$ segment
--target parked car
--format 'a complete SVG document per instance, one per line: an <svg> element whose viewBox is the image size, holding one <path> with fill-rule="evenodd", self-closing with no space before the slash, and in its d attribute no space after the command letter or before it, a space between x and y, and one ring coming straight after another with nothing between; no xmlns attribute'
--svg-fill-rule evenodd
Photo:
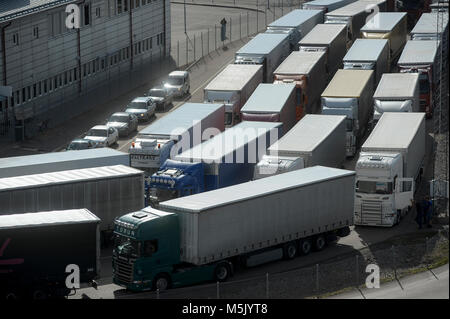
<svg viewBox="0 0 450 319"><path fill-rule="evenodd" d="M80 150L96 148L97 147L97 143L92 140L88 139L75 139L70 143L66 149L67 150Z"/></svg>
<svg viewBox="0 0 450 319"><path fill-rule="evenodd" d="M170 93L174 95L174 97L182 97L189 94L190 92L190 81L189 72L185 71L173 71L168 75L168 79L167 80L164 84L164 86Z"/></svg>
<svg viewBox="0 0 450 319"><path fill-rule="evenodd" d="M134 114L138 119L139 120L144 121L148 121L153 116L154 116L156 109L156 104L152 98L150 97L138 97L134 99L133 99L131 103L127 105L127 107L125 111L127 113Z"/></svg>
<svg viewBox="0 0 450 319"><path fill-rule="evenodd" d="M154 87L148 91L147 96L151 97L155 102L157 107L157 110L164 111L173 101L173 94L163 86L158 86Z"/></svg>
<svg viewBox="0 0 450 319"><path fill-rule="evenodd" d="M110 118L108 120L106 124L106 126L111 127L113 127L117 129L120 137L124 136L128 136L132 131L136 131L138 126L138 119L136 115L124 112L117 112L113 114L112 114Z"/></svg>
<svg viewBox="0 0 450 319"><path fill-rule="evenodd" d="M119 136L118 130L117 129L113 127L109 127L105 125L98 125L93 127L92 127L84 138L85 139L95 142L97 147L106 147L114 144L117 143Z"/></svg>

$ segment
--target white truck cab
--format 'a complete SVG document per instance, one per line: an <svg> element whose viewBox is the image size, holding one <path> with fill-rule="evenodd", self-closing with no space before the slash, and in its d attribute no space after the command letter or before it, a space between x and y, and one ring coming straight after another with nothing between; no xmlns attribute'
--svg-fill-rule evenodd
<svg viewBox="0 0 450 319"><path fill-rule="evenodd" d="M263 155L262 159L259 161L255 167L253 180L261 179L265 177L279 174L304 168L304 162L303 158L299 157L280 156L272 155Z"/></svg>

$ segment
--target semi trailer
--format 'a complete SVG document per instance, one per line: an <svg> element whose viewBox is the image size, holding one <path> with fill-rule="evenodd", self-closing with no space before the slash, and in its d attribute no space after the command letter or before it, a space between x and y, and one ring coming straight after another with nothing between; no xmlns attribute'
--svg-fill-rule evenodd
<svg viewBox="0 0 450 319"><path fill-rule="evenodd" d="M401 219L411 207L415 189L415 182L420 181L425 153L425 113L409 113L385 112L382 116L372 132L362 147L356 166L355 225L364 225L390 227L399 223Z"/></svg>
<svg viewBox="0 0 450 319"><path fill-rule="evenodd" d="M308 114L287 133L267 149L267 153L255 167L254 179L258 179L295 170L317 165L340 168L344 163L346 156L346 116L332 115L312 115Z"/></svg>
<svg viewBox="0 0 450 319"><path fill-rule="evenodd" d="M322 10L306 10L296 9L269 24L267 27L266 33L275 33L288 34L289 36L290 47L291 51L298 49L298 42L316 25L324 22L324 14Z"/></svg>
<svg viewBox="0 0 450 319"><path fill-rule="evenodd" d="M257 88L242 108L241 111L241 117L243 121L254 121L277 122L281 122L283 125L283 132L286 132L295 125L297 121L296 110L297 106L296 99L296 85L292 83L287 83L283 85L262 83Z"/></svg>
<svg viewBox="0 0 450 319"><path fill-rule="evenodd" d="M372 123L373 128L384 112L420 112L419 95L419 75L412 73L384 73L379 84L375 91L373 98L374 102L374 111Z"/></svg>
<svg viewBox="0 0 450 319"><path fill-rule="evenodd" d="M303 52L295 51L290 54L274 72L274 84L295 84L296 121L300 120L305 114L313 113L317 113L320 108L320 95L326 85L326 78L323 76L326 72L326 52Z"/></svg>
<svg viewBox="0 0 450 319"><path fill-rule="evenodd" d="M0 178L0 215L29 213L42 211L87 208L101 219L100 228L102 239L106 243L113 229L113 222L115 218L124 214L144 207L144 172L124 165L115 165L107 166L28 175L4 178Z"/></svg>
<svg viewBox="0 0 450 319"><path fill-rule="evenodd" d="M215 77L204 89L204 103L216 103L225 104L225 127L230 127L240 122L240 110L259 84L262 83L263 77L263 67L259 65L229 64L226 68Z"/></svg>
<svg viewBox="0 0 450 319"><path fill-rule="evenodd" d="M273 79L273 72L290 53L290 49L289 34L282 34L260 33L253 38L236 52L234 64L255 64L263 66L263 82L268 83L272 83Z"/></svg>
<svg viewBox="0 0 450 319"><path fill-rule="evenodd" d="M389 47L389 65L394 64L394 65L402 50L406 43L408 34L407 25L407 17L406 13L396 12L379 12L370 19L361 29L361 36L365 39L387 39Z"/></svg>
<svg viewBox="0 0 450 319"><path fill-rule="evenodd" d="M157 173L152 174L150 181L150 201L153 206L157 206L162 201L212 190L248 181L252 179L254 167L269 146L281 136L282 123L264 122L244 121L220 134L176 156L174 160L167 160Z"/></svg>
<svg viewBox="0 0 450 319"><path fill-rule="evenodd" d="M373 96L374 88L373 83L374 70L338 70L337 72L321 96L322 104L322 114L335 115L344 115L347 117L346 124L346 154L350 157L356 155L356 150L367 128L369 120L373 113Z"/></svg>
<svg viewBox="0 0 450 319"><path fill-rule="evenodd" d="M53 172L66 170L115 165L123 165L130 166L129 154L109 148L94 148L96 149L77 150L66 152L54 152L41 154L21 156L14 157L0 158L0 178L17 176Z"/></svg>
<svg viewBox="0 0 450 319"><path fill-rule="evenodd" d="M346 26L341 24L317 24L299 43L299 51L310 52L326 52L326 75L325 80L328 82L342 65L342 60L347 51L347 33Z"/></svg>
<svg viewBox="0 0 450 319"><path fill-rule="evenodd" d="M448 58L448 45L449 31L448 24L449 14L447 10L446 12L432 13L423 13L410 33L411 40L429 40L440 41L442 47L443 55L442 60L447 62ZM448 7L448 1L447 4Z"/></svg>
<svg viewBox="0 0 450 319"><path fill-rule="evenodd" d="M374 87L377 86L383 74L390 71L389 54L389 44L387 39L356 39L351 47L343 58L343 69L366 70L374 70Z"/></svg>
<svg viewBox="0 0 450 319"><path fill-rule="evenodd" d="M308 9L317 10L321 10L325 13L335 10L353 2L357 1L355 0L316 0L312 1L309 1L302 4L302 9L305 9L310 10Z"/></svg>
<svg viewBox="0 0 450 319"><path fill-rule="evenodd" d="M150 207L123 216L116 220L115 233L117 245L113 248L113 282L131 291L160 290L208 281L225 281L231 276L237 265L254 266L261 263L282 258L293 259L299 254L306 255L313 250L319 251L325 248L327 241L350 234L349 228L353 223L353 212L355 172L319 166L315 166L211 191L162 202L157 209Z"/></svg>
<svg viewBox="0 0 450 319"><path fill-rule="evenodd" d="M60 297L66 297L73 289L66 285L66 278L76 269L70 268L67 274L67 267L74 266L78 267L79 283L89 283L100 275L100 261L99 218L86 209L65 210L38 212L9 215L0 215L0 241L1 245L0 282L0 299L42 299Z"/></svg>
<svg viewBox="0 0 450 319"><path fill-rule="evenodd" d="M202 142L202 136L205 130L213 128L222 131L225 129L225 104L199 103L186 103L181 106L140 131L135 139L132 143L129 149L131 166L137 168L144 170L149 176L158 170L161 165L168 159L181 152Z"/></svg>
<svg viewBox="0 0 450 319"><path fill-rule="evenodd" d="M420 101L420 110L427 113L427 117L431 117L439 97L436 91L439 86L440 76L440 61L438 58L438 54L439 42L432 40L413 41L409 40L406 44L398 61L399 73L419 73Z"/></svg>

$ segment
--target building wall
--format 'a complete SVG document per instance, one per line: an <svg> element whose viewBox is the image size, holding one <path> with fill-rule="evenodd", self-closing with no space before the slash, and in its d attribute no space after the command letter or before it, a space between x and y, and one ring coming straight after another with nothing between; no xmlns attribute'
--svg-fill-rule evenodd
<svg viewBox="0 0 450 319"><path fill-rule="evenodd" d="M65 28L66 12L63 6L14 20L5 30L7 85L13 86L13 96L7 105L14 108L16 120L29 122L37 118L45 119L48 112L56 112L58 107L81 96L107 85L109 81L133 70L150 64L164 55L163 41L166 45L166 56L170 55L170 0L89 0L80 4L81 26L79 30ZM4 84L2 54L0 54L0 82ZM164 42L164 27L163 6L166 2L166 30ZM131 49L130 18L132 22L133 46ZM82 110L73 110L73 115L79 114ZM81 60L77 59L79 48ZM5 109L4 101L0 108ZM71 114L64 114L68 119Z"/></svg>

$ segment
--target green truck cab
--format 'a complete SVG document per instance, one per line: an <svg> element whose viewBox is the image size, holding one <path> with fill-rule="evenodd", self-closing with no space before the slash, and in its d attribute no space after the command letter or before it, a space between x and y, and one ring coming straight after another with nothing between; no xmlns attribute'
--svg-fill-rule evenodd
<svg viewBox="0 0 450 319"><path fill-rule="evenodd" d="M215 277L216 264L198 266L180 262L180 255L179 220L177 214L165 212L148 207L140 211L127 214L115 220L114 235L113 262L113 282L131 291L164 290L168 288L184 286L215 279L222 281L219 273L219 278Z"/></svg>

